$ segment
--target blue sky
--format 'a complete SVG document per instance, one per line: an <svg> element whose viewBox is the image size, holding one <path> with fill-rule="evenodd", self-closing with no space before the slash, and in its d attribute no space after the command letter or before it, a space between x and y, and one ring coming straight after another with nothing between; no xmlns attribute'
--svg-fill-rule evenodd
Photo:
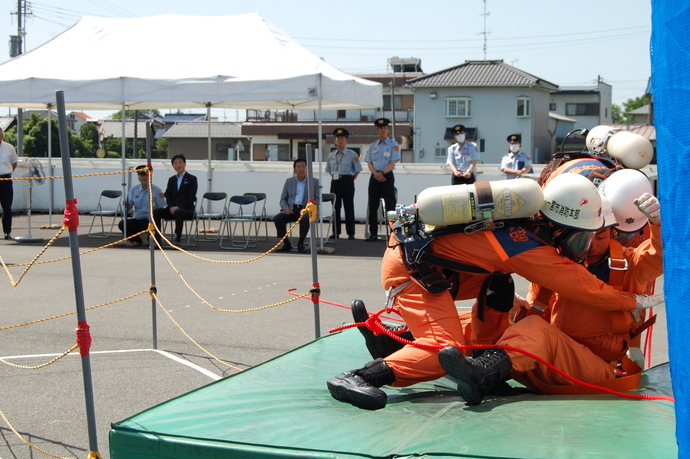
<svg viewBox="0 0 690 459"><path fill-rule="evenodd" d="M424 72L430 73L457 65L467 60L498 59L560 86L593 86L599 75L613 87L613 102L618 104L643 94L650 74L649 42L651 31L651 2L646 0L613 1L609 0L568 2L559 0L447 0L382 2L355 0L344 2L330 2L306 0L259 0L239 2L232 0L167 0L159 2L127 0L42 0L29 2L33 14L26 22L25 50L29 51L59 34L83 16L136 17L169 13L196 15L227 15L258 12L309 50L336 67L348 73L382 73L387 71L387 59L394 56L421 58ZM9 36L17 33L16 0L0 0L0 62L9 59ZM135 31L142 36L142 43L151 40L164 40L164 36L155 36L156 31ZM84 56L85 65L92 65L96 57ZM101 117L109 112L86 112ZM67 52L79 53L78 47ZM7 113L7 108L0 108L0 113Z"/></svg>

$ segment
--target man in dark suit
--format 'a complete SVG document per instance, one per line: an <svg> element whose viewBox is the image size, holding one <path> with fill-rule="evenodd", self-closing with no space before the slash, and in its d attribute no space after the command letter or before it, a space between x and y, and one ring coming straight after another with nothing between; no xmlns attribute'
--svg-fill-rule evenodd
<svg viewBox="0 0 690 459"><path fill-rule="evenodd" d="M171 160L172 165L176 173L168 181L165 196L167 205L163 208L154 209L153 215L156 226L160 229L162 219L175 219L175 235L174 244L178 246L181 242L181 237L184 226L184 220L191 220L194 216L198 183L196 177L186 172L186 160L185 156L180 154L174 156Z"/></svg>
<svg viewBox="0 0 690 459"><path fill-rule="evenodd" d="M282 191L280 203L281 212L274 216L273 220L276 228L278 238L282 239L285 235L287 231L287 224L298 220L301 211L306 205L309 199L307 181L307 164L305 159L298 159L293 162L293 169L295 176L288 178L285 183ZM299 252L304 253L309 252L303 244L309 230L309 219L306 215L300 222L300 234L297 248ZM276 251L286 252L292 250L292 245L289 238L286 238L282 246ZM318 179L314 179L314 189L317 190L319 185ZM319 206L318 192L316 190L315 204Z"/></svg>

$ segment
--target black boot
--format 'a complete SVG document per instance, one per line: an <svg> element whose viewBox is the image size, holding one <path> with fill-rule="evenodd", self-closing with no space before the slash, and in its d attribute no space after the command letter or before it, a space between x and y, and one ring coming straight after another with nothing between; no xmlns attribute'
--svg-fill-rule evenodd
<svg viewBox="0 0 690 459"><path fill-rule="evenodd" d="M387 400L387 395L379 387L393 383L396 377L392 371L382 359L377 359L366 364L363 368L346 372L332 378L327 381L327 385L332 397L339 401L349 403L359 408L371 410L377 410L385 407Z"/></svg>
<svg viewBox="0 0 690 459"><path fill-rule="evenodd" d="M440 351L438 357L441 365L447 374L455 378L458 383L457 389L461 397L470 405L479 405L492 386L499 382L507 379L512 367L512 362L506 351L500 348L487 349L478 359L466 359L455 346L447 346Z"/></svg>
<svg viewBox="0 0 690 459"><path fill-rule="evenodd" d="M364 325L357 328L364 337L367 348L374 359L384 358L403 348L404 344L383 333L376 335ZM351 310L355 323L365 322L369 317L363 301L359 299L354 299L351 304ZM412 334L409 330L397 335L402 338L411 341L415 340ZM384 325L386 329L396 332L405 328L405 325L393 327Z"/></svg>

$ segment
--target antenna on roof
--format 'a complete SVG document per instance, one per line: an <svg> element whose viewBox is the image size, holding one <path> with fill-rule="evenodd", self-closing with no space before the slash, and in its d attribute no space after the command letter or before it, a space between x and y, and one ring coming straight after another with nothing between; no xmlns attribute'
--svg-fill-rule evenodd
<svg viewBox="0 0 690 459"><path fill-rule="evenodd" d="M489 13L491 12L487 12L487 8L486 4L487 0L483 0L484 6L484 13L480 15L483 16L484 29L483 32L479 33L479 35L483 35L484 36L483 41L483 47L484 59L486 62L487 41L487 37L489 33L492 33L486 29L486 17L491 14Z"/></svg>

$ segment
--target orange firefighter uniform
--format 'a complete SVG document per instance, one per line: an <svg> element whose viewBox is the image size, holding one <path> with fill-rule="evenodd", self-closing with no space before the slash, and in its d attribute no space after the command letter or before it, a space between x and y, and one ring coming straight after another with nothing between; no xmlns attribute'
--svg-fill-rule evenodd
<svg viewBox="0 0 690 459"><path fill-rule="evenodd" d="M615 377L613 370L623 356L628 347L628 341L640 324L636 322L632 314L625 312L615 312L599 307L583 297L571 296L555 293L551 302L551 324L535 314L529 316L507 329L497 344L522 349L542 358L567 374L585 382L604 381ZM621 289L634 293L646 293L648 284L663 273L660 226L650 222L650 237L635 248L628 248L623 252L628 268L623 271ZM528 356L508 350L513 366L511 377L532 388L530 379L535 378L547 384L573 384ZM588 267L589 271L605 282L611 282L610 276L615 274L609 268L609 257L605 257L601 263ZM536 289L531 289L532 295Z"/></svg>
<svg viewBox="0 0 690 459"><path fill-rule="evenodd" d="M498 271L508 273L514 272L530 281L544 286L567 297L587 303L592 307L608 311L632 311L636 305L634 295L614 289L592 275L582 266L558 254L556 249L535 236L529 229L522 227L506 227L490 231L482 231L471 234L457 233L439 236L431 241L430 248L433 253L444 258L479 267L490 273ZM428 292L412 275L403 258L401 249L392 236L383 260L382 273L382 282L385 289L395 288L412 279L396 296L393 303L408 326L415 339L415 344L441 346L466 344L461 323L450 291L433 294ZM404 387L423 381L434 380L446 374L438 362L438 350L407 346L383 359L395 374L393 386ZM485 321L472 324L472 334L481 337L486 332L493 333L497 325L493 320L501 320L509 314L485 314ZM481 282L468 282L463 285L462 280L455 299L471 299L479 296Z"/></svg>

